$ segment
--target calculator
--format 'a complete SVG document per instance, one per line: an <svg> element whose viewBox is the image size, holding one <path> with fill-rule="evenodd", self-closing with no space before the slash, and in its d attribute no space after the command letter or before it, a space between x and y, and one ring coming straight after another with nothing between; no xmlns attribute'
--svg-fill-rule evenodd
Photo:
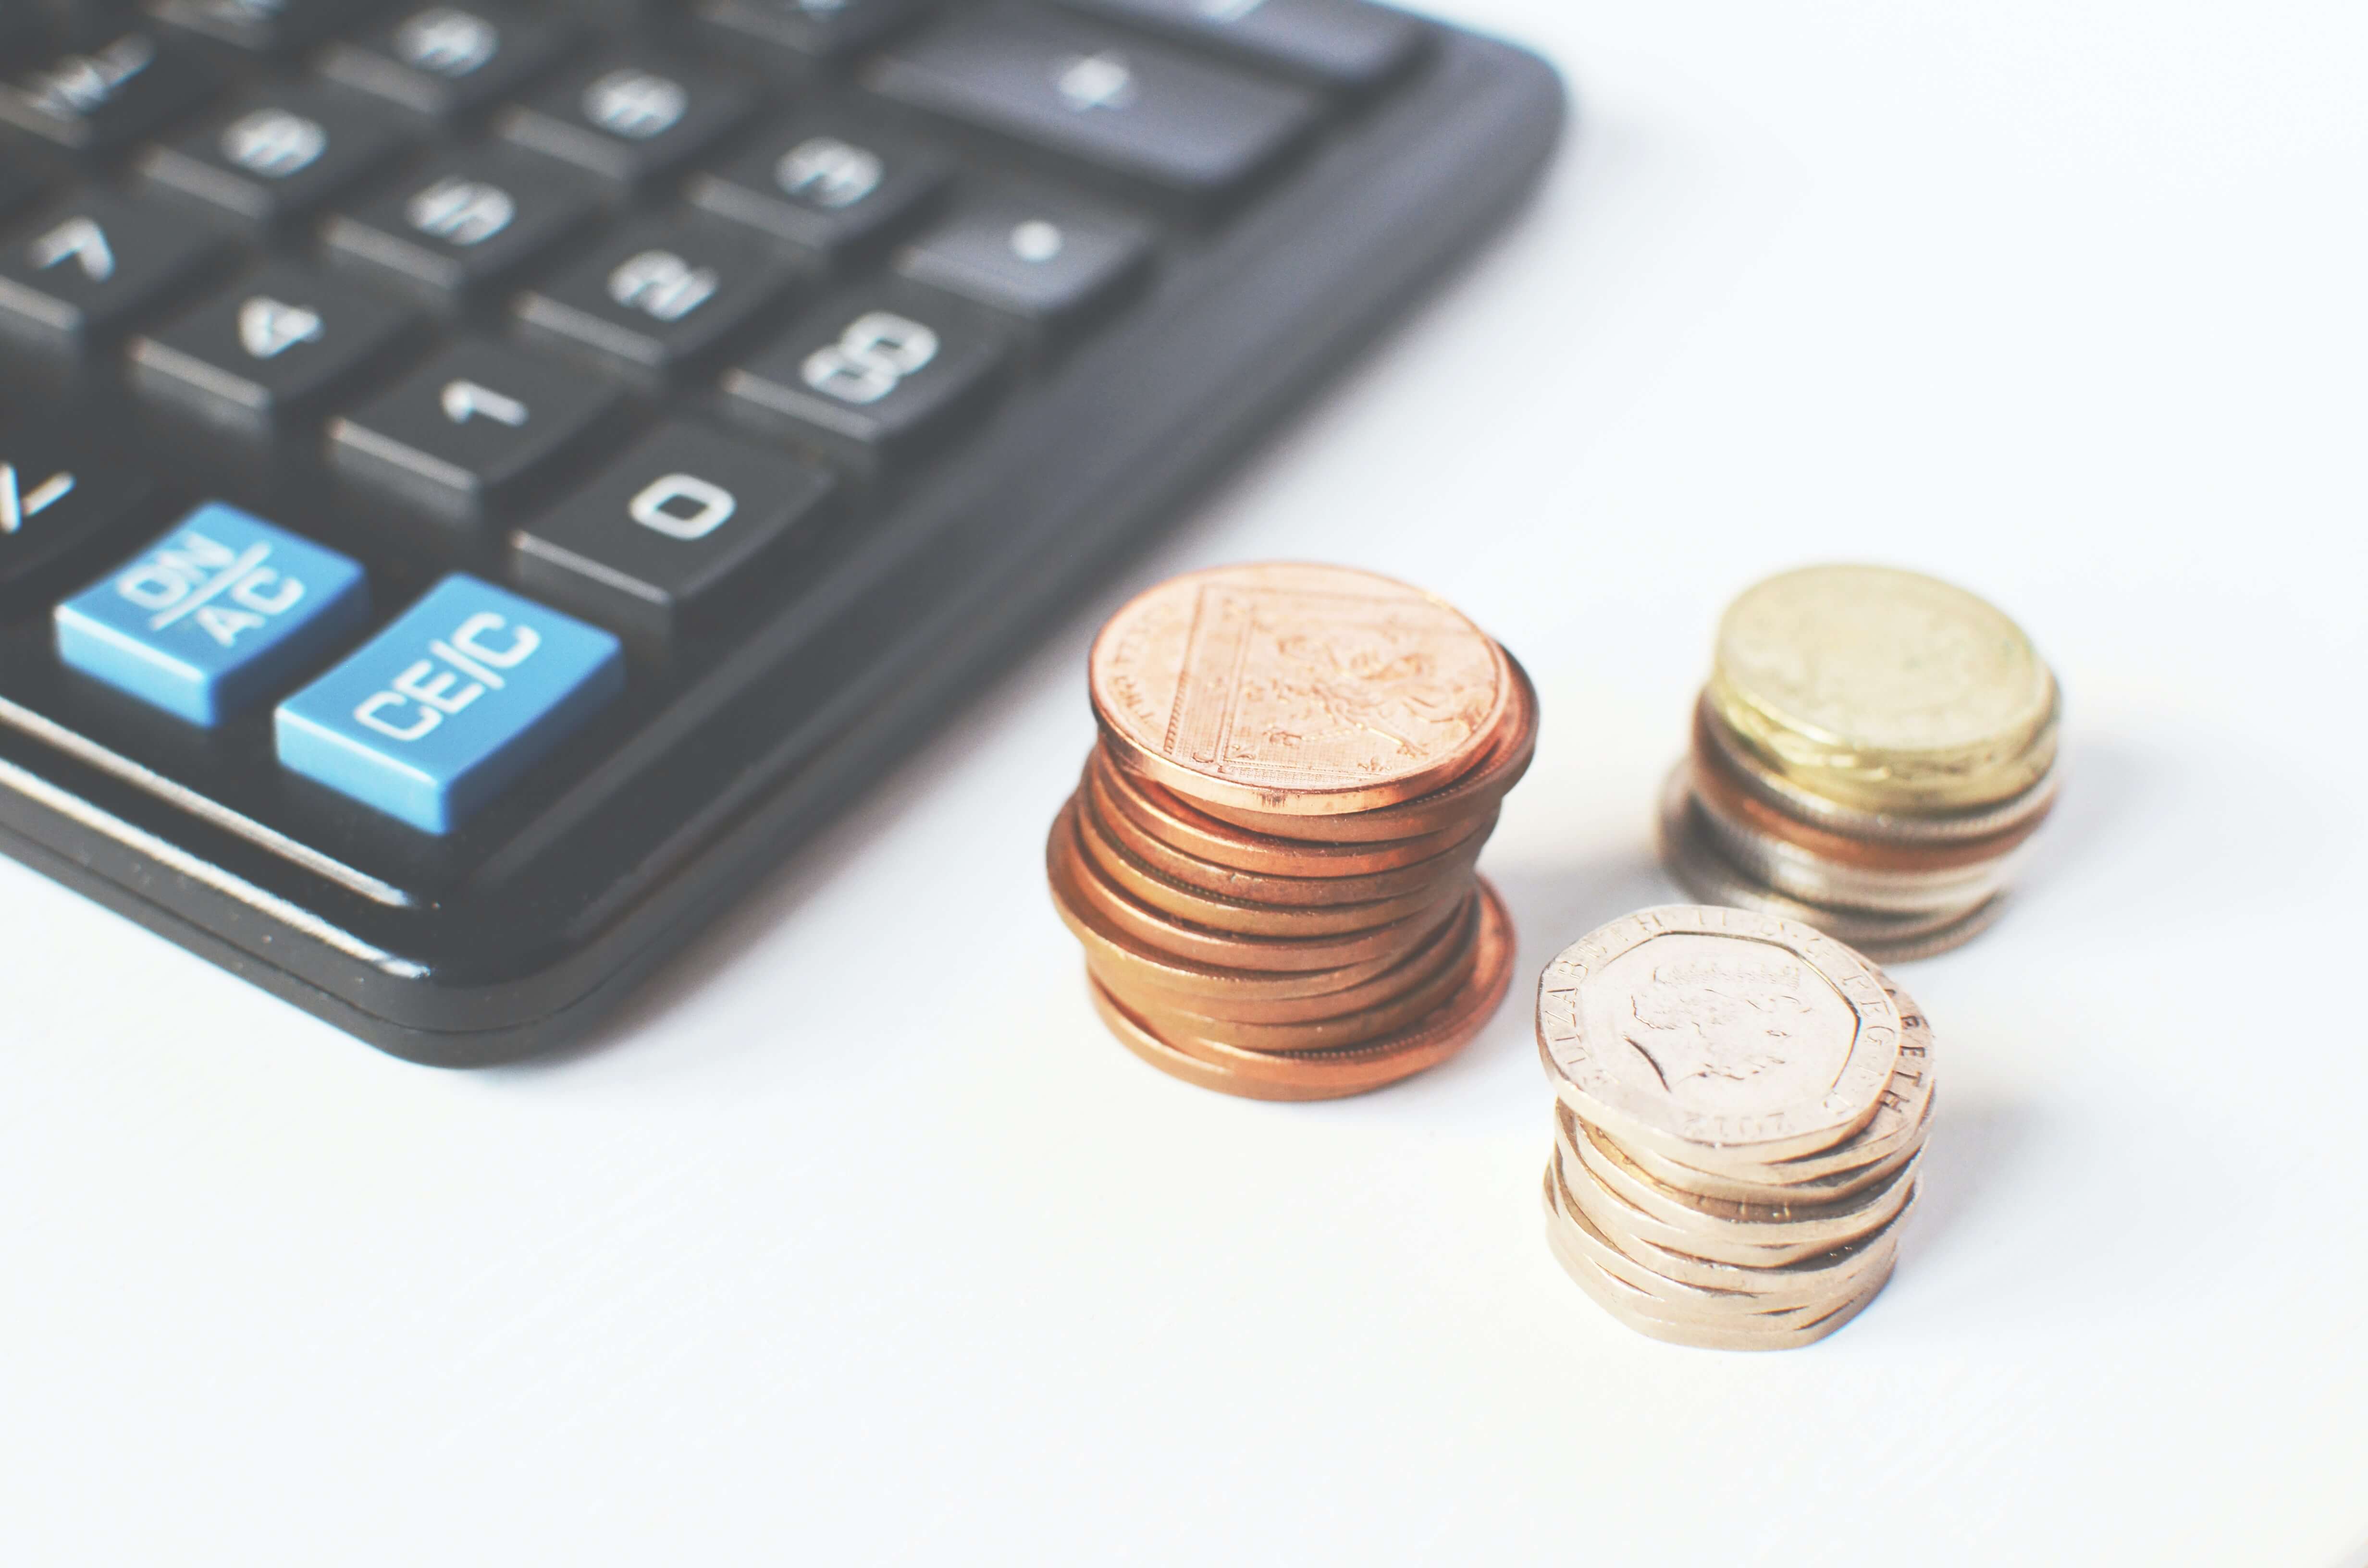
<svg viewBox="0 0 2368 1568"><path fill-rule="evenodd" d="M579 1038L749 886L866 789L1514 210L1551 154L1565 111L1555 73L1520 49L1361 0L637 0L536 6L520 0L0 0L0 849L374 1046L428 1064L491 1064Z"/></svg>

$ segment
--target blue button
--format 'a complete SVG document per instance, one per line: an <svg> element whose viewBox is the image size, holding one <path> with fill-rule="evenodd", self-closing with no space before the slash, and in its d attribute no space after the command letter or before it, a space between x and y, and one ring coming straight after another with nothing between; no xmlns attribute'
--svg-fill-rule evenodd
<svg viewBox="0 0 2368 1568"><path fill-rule="evenodd" d="M365 573L355 562L218 502L199 508L120 571L57 607L53 618L57 652L64 664L199 725L212 727L284 686L368 619L369 597Z"/></svg>
<svg viewBox="0 0 2368 1568"><path fill-rule="evenodd" d="M327 675L281 703L276 714L278 756L284 766L428 833L450 833L621 690L625 669L617 638L468 575L452 575Z"/></svg>

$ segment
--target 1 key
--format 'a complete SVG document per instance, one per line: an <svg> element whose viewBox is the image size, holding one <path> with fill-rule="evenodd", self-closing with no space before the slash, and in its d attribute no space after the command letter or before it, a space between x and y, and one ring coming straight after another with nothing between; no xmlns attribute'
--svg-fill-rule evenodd
<svg viewBox="0 0 2368 1568"><path fill-rule="evenodd" d="M481 517L521 495L607 425L620 401L611 389L561 366L485 343L466 341L452 346L392 390L328 426L331 466L364 484L404 499L438 517L464 521Z"/></svg>

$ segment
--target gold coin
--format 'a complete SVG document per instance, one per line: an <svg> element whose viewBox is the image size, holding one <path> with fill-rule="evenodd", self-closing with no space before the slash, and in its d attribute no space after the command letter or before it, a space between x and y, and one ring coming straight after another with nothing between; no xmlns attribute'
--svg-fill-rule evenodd
<svg viewBox="0 0 2368 1568"><path fill-rule="evenodd" d="M1247 1098L1301 1101L1343 1097L1383 1087L1441 1062L1469 1044L1502 1001L1511 978L1514 942L1510 920L1495 892L1484 880L1477 884L1482 904L1480 950L1463 985L1434 1014L1400 1032L1348 1051L1284 1055L1245 1051L1198 1041L1171 1041L1128 1010L1098 983L1091 983L1092 999L1109 1028L1135 1054L1162 1071L1200 1086Z"/></svg>
<svg viewBox="0 0 2368 1568"><path fill-rule="evenodd" d="M1074 797L1053 825L1053 852L1064 858L1067 892L1077 896L1111 925L1153 949L1217 968L1288 972L1331 970L1372 960L1385 967L1424 944L1453 914L1455 896L1381 926L1341 934L1300 937L1247 936L1216 930L1178 920L1141 903L1103 876L1083 847Z"/></svg>
<svg viewBox="0 0 2368 1568"><path fill-rule="evenodd" d="M1483 759L1465 774L1437 791L1391 806L1349 815L1295 818L1212 802L1202 804L1205 813L1255 833L1309 838L1332 843L1376 843L1448 830L1484 815L1493 817L1505 794L1521 778L1534 756L1538 729L1538 709L1534 690L1518 662L1508 653L1502 655L1513 676L1515 699Z"/></svg>
<svg viewBox="0 0 2368 1568"><path fill-rule="evenodd" d="M1468 872L1458 873L1452 887L1437 883L1368 903L1279 905L1219 895L1178 881L1144 863L1119 842L1095 808L1089 790L1074 798L1074 819L1080 845L1100 876L1142 904L1175 919L1225 933L1290 938L1364 932L1435 907L1468 885Z"/></svg>
<svg viewBox="0 0 2368 1568"><path fill-rule="evenodd" d="M1486 841L1485 834L1468 831L1441 853L1406 864L1360 873L1335 874L1322 860L1292 862L1293 871L1249 870L1203 858L1166 840L1144 819L1124 788L1112 782L1118 772L1103 762L1098 747L1095 763L1087 767L1083 791L1093 822L1134 858L1164 878L1203 892L1259 904L1296 908L1361 903L1419 893L1428 896L1467 876Z"/></svg>
<svg viewBox="0 0 2368 1568"><path fill-rule="evenodd" d="M1513 695L1508 667L1491 640L1459 611L1417 588L1372 574L1328 564L1267 563L1224 567L1188 574L1153 587L1120 609L1098 636L1087 663L1092 704L1105 733L1129 767L1192 799L1292 816L1356 812L1428 794L1479 762Z"/></svg>
<svg viewBox="0 0 2368 1568"><path fill-rule="evenodd" d="M1575 1210L1584 1213L1606 1235L1622 1242L1632 1237L1667 1250L1713 1261L1759 1268L1775 1267L1814 1257L1837 1244L1819 1243L1766 1244L1727 1240L1645 1211L1609 1187L1557 1137L1554 1155L1565 1189Z"/></svg>
<svg viewBox="0 0 2368 1568"><path fill-rule="evenodd" d="M1999 610L1963 589L1918 574L1875 566L1829 564L1787 573L1753 586L1731 606L1720 623L1709 701L1724 722L1782 771L1821 794L1865 807L1942 812L2006 800L2035 785L2053 763L2056 689L2053 676L2021 630Z"/></svg>

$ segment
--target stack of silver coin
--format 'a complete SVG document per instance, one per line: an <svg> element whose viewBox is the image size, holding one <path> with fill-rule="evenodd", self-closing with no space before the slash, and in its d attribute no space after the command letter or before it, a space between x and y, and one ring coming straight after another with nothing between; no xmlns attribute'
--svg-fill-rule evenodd
<svg viewBox="0 0 2368 1568"><path fill-rule="evenodd" d="M1934 579L1884 568L1830 565L1790 573L1759 585L1737 600L1722 620L1713 676L1697 708L1691 754L1669 778L1660 811L1663 855L1674 876L1699 897L1804 921L1885 962L1929 955L1963 943L1994 920L2022 851L2055 803L2061 699L2054 676L2013 621L1977 597Z"/></svg>
<svg viewBox="0 0 2368 1568"><path fill-rule="evenodd" d="M1739 908L1665 905L1622 918L1572 944L1542 974L1536 1018L1540 1050L1557 1092L1555 1147L1543 1179L1549 1245L1570 1276L1614 1318L1653 1337L1705 1348L1776 1349L1808 1344L1844 1325L1884 1288L1895 1266L1900 1225L1912 1207L1932 1102L1931 1035L1918 1007L1868 960L1811 927Z"/></svg>

